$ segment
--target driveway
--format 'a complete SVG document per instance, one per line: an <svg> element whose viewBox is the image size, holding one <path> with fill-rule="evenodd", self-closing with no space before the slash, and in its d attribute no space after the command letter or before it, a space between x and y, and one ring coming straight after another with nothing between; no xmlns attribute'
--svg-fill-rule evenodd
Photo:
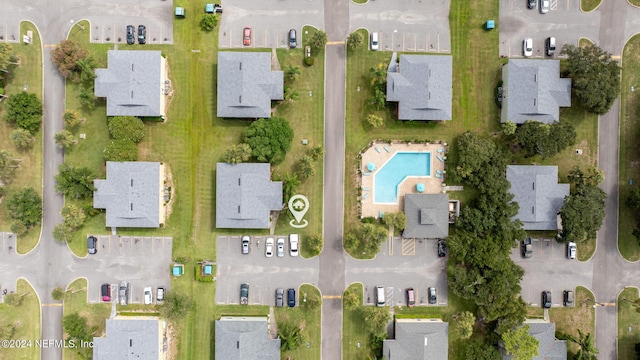
<svg viewBox="0 0 640 360"><path fill-rule="evenodd" d="M242 32L244 27L248 26L252 27L252 39L250 48L269 48L288 47L288 33L290 29L296 29L299 37L299 48L303 36L301 32L303 26L310 25L320 29L324 28L324 3L320 0L294 1L270 0L248 0L223 3L224 11L221 16L219 35L219 48L242 48ZM200 16L198 13L191 16Z"/></svg>
<svg viewBox="0 0 640 360"><path fill-rule="evenodd" d="M523 57L523 40L529 37L533 39L533 57L538 58L544 57L544 42L546 38L552 36L556 37L558 51L556 53L556 57L565 43L577 45L579 38L586 38L597 43L599 37L600 19L600 11L585 13L580 10L580 0L551 0L550 11L544 15L540 13L539 8L533 9L528 9L526 1L522 0L500 0L500 14L498 23L500 47L499 46L500 55L504 57Z"/></svg>
<svg viewBox="0 0 640 360"><path fill-rule="evenodd" d="M371 0L364 4L355 4L349 0L349 33L361 28L365 28L372 32L378 32L380 39L380 49L391 51L436 52L450 53L451 47L449 24L449 12L450 2L446 0L399 0L392 2Z"/></svg>
<svg viewBox="0 0 640 360"><path fill-rule="evenodd" d="M364 302L368 305L375 305L375 286L382 286L386 288L386 301L388 306L406 306L405 288L415 288L416 305L427 305L427 288L436 286L437 292L437 304L446 307L448 300L446 267L447 257L441 258L437 257L437 240L420 240L395 238L391 243L387 241L382 244L382 251L372 260L357 260L349 257L345 263L347 284L356 283L362 283L365 291Z"/></svg>
<svg viewBox="0 0 640 360"><path fill-rule="evenodd" d="M566 257L566 245L558 243L553 239L546 239L532 238L533 253L531 258L522 258L519 247L512 250L511 258L515 263L523 268L525 273L521 283L522 290L521 294L525 302L533 306L541 306L541 291L552 291L553 306L562 306L562 291L567 290L573 290L579 285L592 289L593 267L593 262L581 262L576 259L571 260Z"/></svg>
<svg viewBox="0 0 640 360"><path fill-rule="evenodd" d="M285 248L285 257L277 257L275 253L268 259L265 255L265 243L267 236L252 236L250 254L244 256L241 252L240 236L218 236L216 243L217 248L216 285L216 304L239 304L239 288L242 283L250 283L250 289L249 304L255 304L275 306L275 289L280 288L295 288L297 292L299 286L306 283L318 287L319 262L318 257L311 259L305 259L300 256L292 258L289 254L288 239ZM287 235L273 235L274 239L281 237L287 239Z"/></svg>

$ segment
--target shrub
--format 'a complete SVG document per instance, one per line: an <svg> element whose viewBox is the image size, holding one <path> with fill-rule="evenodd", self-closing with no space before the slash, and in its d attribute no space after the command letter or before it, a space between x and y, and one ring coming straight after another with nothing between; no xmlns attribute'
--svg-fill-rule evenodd
<svg viewBox="0 0 640 360"><path fill-rule="evenodd" d="M304 60L305 65L310 66L314 65L315 59L314 57L305 57Z"/></svg>
<svg viewBox="0 0 640 360"><path fill-rule="evenodd" d="M105 161L136 161L138 157L138 150L137 145L133 142L129 140L120 140L112 139L104 150L104 157Z"/></svg>
<svg viewBox="0 0 640 360"><path fill-rule="evenodd" d="M42 104L35 94L29 93L23 91L23 92L10 96L6 103L6 121L26 130L32 133L37 132L40 128L41 120L43 111L42 108Z"/></svg>
<svg viewBox="0 0 640 360"><path fill-rule="evenodd" d="M136 143L138 143L145 135L146 130L143 122L139 118L131 116L117 116L112 118L108 122L108 128L111 137L116 140L126 140Z"/></svg>

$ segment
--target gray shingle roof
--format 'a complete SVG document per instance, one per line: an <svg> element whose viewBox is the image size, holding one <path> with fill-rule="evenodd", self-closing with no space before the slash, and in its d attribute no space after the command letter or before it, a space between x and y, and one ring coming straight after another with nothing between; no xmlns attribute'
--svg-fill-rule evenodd
<svg viewBox="0 0 640 360"><path fill-rule="evenodd" d="M162 353L161 348L162 344L160 339L161 335L160 323L158 319L106 319L106 337L93 337L93 360L112 360L116 359L129 360L159 360Z"/></svg>
<svg viewBox="0 0 640 360"><path fill-rule="evenodd" d="M282 182L271 182L270 177L270 163L241 163L237 164L217 163L216 182L216 228L264 229L269 227L270 217L270 210L281 210L283 202Z"/></svg>
<svg viewBox="0 0 640 360"><path fill-rule="evenodd" d="M503 87L503 95L501 119L502 122L510 121L519 124L523 123L529 120L535 120L545 123L553 123L559 120L559 107L571 107L571 78L559 78L560 68L560 60L552 60L510 59L508 63L502 67Z"/></svg>
<svg viewBox="0 0 640 360"><path fill-rule="evenodd" d="M557 214L563 204L564 199L570 192L570 184L558 184L558 170L557 166L513 165L508 165L506 172L507 179L511 184L510 192L514 195L514 200L519 204L519 209L518 213L514 219L519 219L523 224L524 230L557 230Z"/></svg>
<svg viewBox="0 0 640 360"><path fill-rule="evenodd" d="M432 319L395 319L395 340L391 339L387 339L383 341L383 356L389 360L440 360L448 358L448 323L440 320Z"/></svg>
<svg viewBox="0 0 640 360"><path fill-rule="evenodd" d="M163 184L164 176L160 171L162 165L158 162L108 162L106 164L106 180L94 180L94 190L93 207L97 208L106 209L106 227L158 228L160 224L160 203L161 199L160 188Z"/></svg>
<svg viewBox="0 0 640 360"><path fill-rule="evenodd" d="M448 194L406 194L404 198L404 210L407 220L407 224L402 237L409 238L447 238L449 229L448 206Z"/></svg>
<svg viewBox="0 0 640 360"><path fill-rule="evenodd" d="M269 339L268 334L267 317L223 317L215 322L215 359L234 360L280 360L281 339Z"/></svg>
<svg viewBox="0 0 640 360"><path fill-rule="evenodd" d="M557 340L555 337L555 323L552 323L539 320L527 320L523 323L530 326L529 334L535 337L539 342L538 356L531 360L567 360L567 342L564 340ZM507 360L511 360L512 356L505 353L504 349L502 349L502 359Z"/></svg>
<svg viewBox="0 0 640 360"><path fill-rule="evenodd" d="M392 57L392 62L389 67L387 79L387 101L398 101L398 119L403 120L451 120L452 116L452 57L441 55L404 55L400 56L400 67L395 67L395 56Z"/></svg>
<svg viewBox="0 0 640 360"><path fill-rule="evenodd" d="M217 116L225 118L269 118L271 114L271 100L283 100L283 71L271 71L271 52L218 52L217 95Z"/></svg>
<svg viewBox="0 0 640 360"><path fill-rule="evenodd" d="M125 116L156 117L165 115L164 104L165 59L161 55L161 51L144 50L108 50L108 69L95 69L96 76L94 87L95 97L107 97L107 116Z"/></svg>

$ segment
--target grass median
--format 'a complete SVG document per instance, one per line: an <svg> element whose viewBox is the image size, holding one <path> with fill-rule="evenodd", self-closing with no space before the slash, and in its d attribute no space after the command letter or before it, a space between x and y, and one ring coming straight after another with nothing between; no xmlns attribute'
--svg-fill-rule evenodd
<svg viewBox="0 0 640 360"><path fill-rule="evenodd" d="M40 305L39 300L35 292L28 282L20 278L17 282L16 293L22 297L22 303L17 306L12 306L5 304L0 304L0 325L5 331L7 326L13 328L13 333L7 339L30 341L30 343L21 342L20 344L28 344L31 346L10 348L3 348L0 354L0 360L25 360L40 359L40 347L34 345L34 340L41 340L40 325Z"/></svg>
<svg viewBox="0 0 640 360"><path fill-rule="evenodd" d="M639 292L637 288L626 288L618 295L618 326L617 330L618 348L618 359L634 359L636 356L635 346L640 342L640 304L637 302L639 298Z"/></svg>

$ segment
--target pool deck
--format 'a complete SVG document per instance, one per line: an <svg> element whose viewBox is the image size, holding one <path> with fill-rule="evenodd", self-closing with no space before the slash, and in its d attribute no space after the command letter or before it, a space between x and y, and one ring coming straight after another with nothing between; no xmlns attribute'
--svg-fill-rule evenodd
<svg viewBox="0 0 640 360"><path fill-rule="evenodd" d="M362 173L360 177L362 191L359 199L361 203L361 217L373 217L378 218L380 212L387 213L402 211L404 208L404 195L408 193L419 193L416 189L417 183L422 183L426 186L422 194L431 194L444 192L444 182L446 175L441 179L435 176L437 170L441 171L445 171L445 162L438 159L438 154L446 160L446 144L436 143L392 143L374 142L372 146L363 153L360 165ZM399 203L374 203L374 175L397 152L431 152L431 168L430 172L431 176L426 176L406 177L399 186L398 191ZM377 169L372 172L368 172L367 165L372 162L376 164Z"/></svg>

